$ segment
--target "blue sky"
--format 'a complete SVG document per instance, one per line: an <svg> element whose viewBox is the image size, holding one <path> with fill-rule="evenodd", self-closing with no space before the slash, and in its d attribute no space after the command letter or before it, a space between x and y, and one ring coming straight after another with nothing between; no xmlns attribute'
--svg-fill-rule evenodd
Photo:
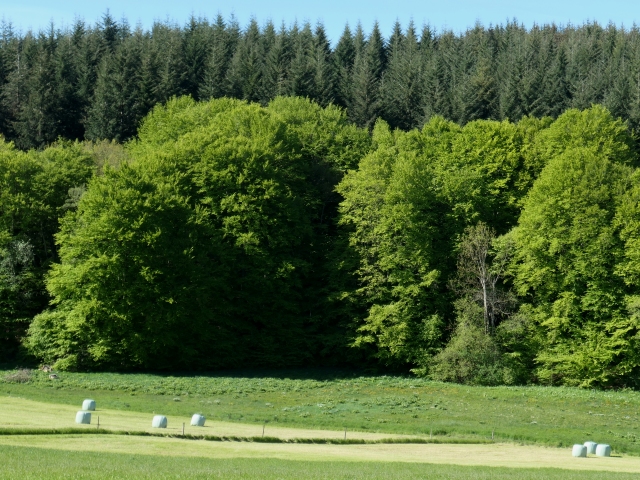
<svg viewBox="0 0 640 480"><path fill-rule="evenodd" d="M58 26L70 25L78 16L93 24L108 8L115 18L126 17L132 25L138 23L147 28L156 20L172 20L182 24L193 14L214 17L218 12L227 18L233 13L243 27L253 15L261 25L269 19L277 24L309 21L314 24L319 20L323 21L331 39L335 42L347 22L353 27L360 20L367 32L377 19L384 34L388 36L396 19L405 25L412 19L417 26L427 23L439 31L445 28L460 32L480 21L485 25L501 23L514 18L528 27L535 23L577 24L594 20L604 24L611 22L629 27L635 22L640 25L640 0L528 0L524 1L512 0L384 0L326 0L319 2L295 0L276 0L262 1L238 0L222 2L208 0L127 0L57 0L0 0L0 17L10 21L20 30L46 28L51 20Z"/></svg>

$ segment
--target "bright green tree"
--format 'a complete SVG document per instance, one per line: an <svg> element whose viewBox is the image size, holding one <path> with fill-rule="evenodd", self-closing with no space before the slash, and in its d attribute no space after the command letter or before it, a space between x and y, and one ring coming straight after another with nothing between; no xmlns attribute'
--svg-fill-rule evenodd
<svg viewBox="0 0 640 480"><path fill-rule="evenodd" d="M366 149L367 134L349 125L343 113L334 107L324 110L308 101L297 99L278 100L266 109L234 100L222 99L199 104L182 97L154 110L141 127L139 141L130 146L132 162L91 181L76 210L65 217L58 237L61 261L52 268L47 283L55 307L35 318L27 344L33 353L66 369L99 366L106 368L210 368L245 364L260 365L297 364L309 361L318 349L316 310L322 275L317 274L326 258L326 235L333 203L331 182L345 169L354 166L359 144Z"/></svg>
<svg viewBox="0 0 640 480"><path fill-rule="evenodd" d="M629 135L625 125L599 106L583 112L568 111L539 137L540 147L550 159L527 196L517 227L512 233L515 245L514 283L520 296L528 302L524 306L537 326L541 346L537 357L539 378L546 382L588 386L620 385L632 382L640 361L637 336L638 319L627 310L628 295L635 284L629 277L621 279L619 262L626 250L615 220L617 210L628 188L632 171L630 164L633 157Z"/></svg>

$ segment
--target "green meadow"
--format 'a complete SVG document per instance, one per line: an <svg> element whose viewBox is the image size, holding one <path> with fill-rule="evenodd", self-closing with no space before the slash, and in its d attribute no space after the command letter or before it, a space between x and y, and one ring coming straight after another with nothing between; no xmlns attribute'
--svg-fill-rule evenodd
<svg viewBox="0 0 640 480"><path fill-rule="evenodd" d="M94 478L98 479L125 478L155 479L176 478L298 479L412 479L419 478L460 480L493 479L521 480L535 478L566 480L593 480L602 478L603 471L573 471L549 468L534 469L530 468L512 468L422 464L414 463L335 461L308 461L273 459L235 458L219 459L178 457L149 455L104 453L100 452L76 452L24 447L0 446L0 456L3 464L0 470L0 479L31 478L63 479L72 478ZM624 480L637 478L637 474L607 472L607 479Z"/></svg>
<svg viewBox="0 0 640 480"><path fill-rule="evenodd" d="M631 390L605 391L560 387L472 387L397 376L369 376L340 371L320 370L295 370L192 376L98 373L59 373L59 379L50 380L47 374L35 370L27 373L5 370L0 372L0 395L80 408L82 399L91 397L97 401L100 409L147 414L161 414L178 417L187 423L192 413L203 413L209 421L251 428L236 434L244 436L260 436L264 426L268 436L275 428L346 431L348 439L366 433L382 436L404 435L438 439L485 441L510 442L558 447L566 447L589 440L610 444L616 453L640 455L638 437L640 394ZM224 434L234 435L232 426Z"/></svg>

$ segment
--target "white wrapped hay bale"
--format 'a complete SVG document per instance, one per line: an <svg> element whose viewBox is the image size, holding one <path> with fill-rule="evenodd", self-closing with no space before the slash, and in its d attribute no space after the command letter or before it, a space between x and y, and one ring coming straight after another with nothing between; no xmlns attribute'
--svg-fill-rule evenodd
<svg viewBox="0 0 640 480"><path fill-rule="evenodd" d="M203 415L198 414L194 414L192 417L191 422L191 426L204 427L206 419Z"/></svg>
<svg viewBox="0 0 640 480"><path fill-rule="evenodd" d="M575 457L586 457L587 455L587 447L583 445L577 444L573 446L572 452L572 456Z"/></svg>
<svg viewBox="0 0 640 480"><path fill-rule="evenodd" d="M609 457L611 454L611 449L610 445L606 444L598 444L595 453L597 456L604 457Z"/></svg>
<svg viewBox="0 0 640 480"><path fill-rule="evenodd" d="M152 426L154 428L167 428L167 420L166 416L161 415L157 415L153 417Z"/></svg>
<svg viewBox="0 0 640 480"><path fill-rule="evenodd" d="M596 452L597 443L592 441L588 441L584 443L584 446L587 447L587 454L595 454Z"/></svg>
<svg viewBox="0 0 640 480"><path fill-rule="evenodd" d="M82 411L78 411L76 415L76 423L81 424L90 424L91 422L91 414L90 412Z"/></svg>
<svg viewBox="0 0 640 480"><path fill-rule="evenodd" d="M84 399L82 409L86 411L95 411L96 407L96 403L94 400L90 399Z"/></svg>

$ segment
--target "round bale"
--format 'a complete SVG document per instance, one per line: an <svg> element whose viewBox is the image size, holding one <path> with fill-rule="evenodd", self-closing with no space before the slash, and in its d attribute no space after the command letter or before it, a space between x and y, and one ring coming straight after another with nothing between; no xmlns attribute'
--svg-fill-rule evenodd
<svg viewBox="0 0 640 480"><path fill-rule="evenodd" d="M82 409L86 411L95 411L96 407L96 403L94 400L90 399L84 399Z"/></svg>
<svg viewBox="0 0 640 480"><path fill-rule="evenodd" d="M587 447L587 454L595 454L596 452L597 443L592 441L588 441L584 443L584 446Z"/></svg>
<svg viewBox="0 0 640 480"><path fill-rule="evenodd" d="M76 423L81 424L90 424L91 422L91 413L84 411L78 411L76 415Z"/></svg>
<svg viewBox="0 0 640 480"><path fill-rule="evenodd" d="M604 457L609 457L611 454L611 449L610 445L606 444L598 444L595 453L597 456Z"/></svg>
<svg viewBox="0 0 640 480"><path fill-rule="evenodd" d="M573 447L572 452L572 456L575 457L586 457L587 455L587 449L584 445L576 444Z"/></svg>
<svg viewBox="0 0 640 480"><path fill-rule="evenodd" d="M198 414L194 414L192 417L191 422L191 426L204 427L206 419L203 415Z"/></svg>
<svg viewBox="0 0 640 480"><path fill-rule="evenodd" d="M155 428L167 428L167 420L166 416L161 415L157 415L153 417L152 423L152 427Z"/></svg>

